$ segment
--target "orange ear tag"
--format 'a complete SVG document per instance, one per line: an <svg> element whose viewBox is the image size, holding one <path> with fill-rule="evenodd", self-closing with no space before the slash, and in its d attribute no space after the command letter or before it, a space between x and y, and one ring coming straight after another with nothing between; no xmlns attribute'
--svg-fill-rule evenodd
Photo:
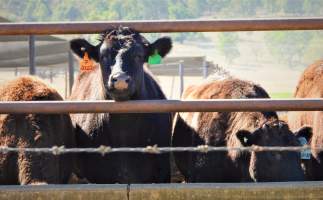
<svg viewBox="0 0 323 200"><path fill-rule="evenodd" d="M87 52L84 52L84 56L82 60L80 62L80 70L83 71L90 71L94 70L95 67L93 62L89 57Z"/></svg>

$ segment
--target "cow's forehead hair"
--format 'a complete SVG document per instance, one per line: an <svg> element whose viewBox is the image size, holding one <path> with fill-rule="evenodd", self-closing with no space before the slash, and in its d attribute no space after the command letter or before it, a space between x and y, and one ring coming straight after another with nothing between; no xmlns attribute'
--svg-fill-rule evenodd
<svg viewBox="0 0 323 200"><path fill-rule="evenodd" d="M139 35L139 32L135 30L128 27L124 27L120 26L119 28L109 29L105 30L100 36L100 40L102 41L103 40L108 36L128 36L130 35L134 36L135 35Z"/></svg>
<svg viewBox="0 0 323 200"><path fill-rule="evenodd" d="M134 43L141 43L145 45L149 45L149 42L138 32L133 29L126 27L118 27L120 28L104 31L100 36L99 40L103 46L104 43L109 46L104 46L106 47L113 47L117 49L125 47L130 45Z"/></svg>
<svg viewBox="0 0 323 200"><path fill-rule="evenodd" d="M108 48L113 49L115 51L120 52L120 50L129 50L131 47L136 46L146 45L141 42L142 41L137 42L126 39L123 39L119 40L112 41L108 40L104 40L101 45L100 48L100 52L101 54L105 52L103 51Z"/></svg>

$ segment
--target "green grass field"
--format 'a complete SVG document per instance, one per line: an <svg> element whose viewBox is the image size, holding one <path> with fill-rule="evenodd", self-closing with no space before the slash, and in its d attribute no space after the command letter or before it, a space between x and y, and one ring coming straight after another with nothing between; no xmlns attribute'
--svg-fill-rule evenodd
<svg viewBox="0 0 323 200"><path fill-rule="evenodd" d="M273 99L278 98L293 98L293 93L289 92L281 92L277 93L271 93L269 94L271 98L275 98Z"/></svg>

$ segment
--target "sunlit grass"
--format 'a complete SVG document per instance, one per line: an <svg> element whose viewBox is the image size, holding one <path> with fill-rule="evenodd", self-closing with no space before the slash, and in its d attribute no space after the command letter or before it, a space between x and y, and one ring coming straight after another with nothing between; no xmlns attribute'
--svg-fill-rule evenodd
<svg viewBox="0 0 323 200"><path fill-rule="evenodd" d="M281 92L277 93L270 93L270 97L275 99L276 98L293 98L293 93L289 92Z"/></svg>

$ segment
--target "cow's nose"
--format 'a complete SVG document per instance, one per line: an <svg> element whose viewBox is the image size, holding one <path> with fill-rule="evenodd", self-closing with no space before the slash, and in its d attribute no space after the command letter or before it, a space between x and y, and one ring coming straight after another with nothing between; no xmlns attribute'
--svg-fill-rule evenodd
<svg viewBox="0 0 323 200"><path fill-rule="evenodd" d="M130 78L127 74L123 73L117 73L119 74L115 74L111 77L111 81L115 89L120 90L124 90L128 88L128 83L129 85Z"/></svg>

